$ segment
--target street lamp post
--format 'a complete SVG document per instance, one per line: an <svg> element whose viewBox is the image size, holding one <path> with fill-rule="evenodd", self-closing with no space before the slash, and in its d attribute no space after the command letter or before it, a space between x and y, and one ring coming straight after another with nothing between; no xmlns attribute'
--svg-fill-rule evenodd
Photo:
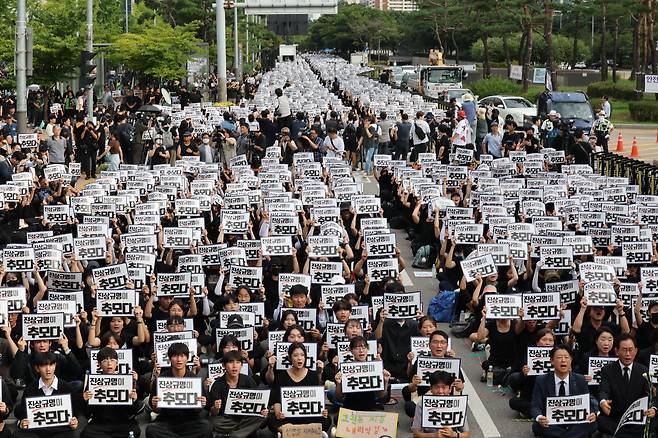
<svg viewBox="0 0 658 438"><path fill-rule="evenodd" d="M233 2L229 3L232 6L234 14L233 28L234 46L234 71L236 79L239 81L240 65L240 52L238 40L239 40L238 27L238 9L237 5Z"/></svg>
<svg viewBox="0 0 658 438"><path fill-rule="evenodd" d="M86 50L89 52L93 52L93 0L87 0L86 22ZM87 97L87 114L88 120L91 120L93 116L93 112L94 102L93 103L94 94L93 85L89 85L86 91Z"/></svg>
<svg viewBox="0 0 658 438"><path fill-rule="evenodd" d="M17 129L18 133L26 133L27 129L27 111L26 80L26 0L17 0L16 42L16 105Z"/></svg>
<svg viewBox="0 0 658 438"><path fill-rule="evenodd" d="M217 73L219 93L219 97L220 101L227 101L227 88L226 65L226 37L225 33L226 29L226 20L223 0L216 0L215 6L216 10L216 23L217 45Z"/></svg>

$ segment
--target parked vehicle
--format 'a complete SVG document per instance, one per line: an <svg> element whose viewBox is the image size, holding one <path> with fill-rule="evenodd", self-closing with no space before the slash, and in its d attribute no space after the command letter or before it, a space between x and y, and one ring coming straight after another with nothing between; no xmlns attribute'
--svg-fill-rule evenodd
<svg viewBox="0 0 658 438"><path fill-rule="evenodd" d="M511 115L518 126L522 126L524 122L537 114L537 109L535 105L523 97L517 96L504 96L499 95L495 96L490 96L480 99L479 106L484 107L493 107L498 109L500 117L504 119L509 115Z"/></svg>
<svg viewBox="0 0 658 438"><path fill-rule="evenodd" d="M410 90L418 93L426 97L437 99L442 98L442 93L448 89L453 89L462 88L462 80L466 77L462 66L449 66L445 65L441 66L420 66L416 74L406 76L406 85Z"/></svg>
<svg viewBox="0 0 658 438"><path fill-rule="evenodd" d="M557 112L563 122L568 124L571 132L575 131L578 128L582 128L585 132L589 132L595 119L595 115L586 93L580 91L576 92L551 92L545 91L539 95L537 107L537 114L543 119L547 118L549 112L553 110Z"/></svg>
<svg viewBox="0 0 658 438"><path fill-rule="evenodd" d="M470 89L462 88L455 88L453 89L448 89L444 91L442 96L442 100L447 103L453 98L457 99L456 100L457 104L461 106L462 102L462 98L464 94L469 94L473 95L473 93ZM477 100L476 103L477 105Z"/></svg>

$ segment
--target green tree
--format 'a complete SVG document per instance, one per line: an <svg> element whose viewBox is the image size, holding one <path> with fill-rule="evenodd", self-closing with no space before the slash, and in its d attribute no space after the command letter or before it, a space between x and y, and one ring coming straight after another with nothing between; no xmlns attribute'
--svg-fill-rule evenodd
<svg viewBox="0 0 658 438"><path fill-rule="evenodd" d="M109 51L109 58L122 63L129 69L157 79L166 80L172 80L179 79L186 74L186 63L198 49L197 45L200 41L195 35L199 24L194 22L185 25L173 27L162 20L138 33L129 33L123 34L116 38Z"/></svg>

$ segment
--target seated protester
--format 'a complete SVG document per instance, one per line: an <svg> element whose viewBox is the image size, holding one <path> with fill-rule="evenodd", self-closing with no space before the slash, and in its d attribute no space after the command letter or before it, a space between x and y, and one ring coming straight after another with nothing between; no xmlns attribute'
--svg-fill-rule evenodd
<svg viewBox="0 0 658 438"><path fill-rule="evenodd" d="M490 366L493 367L494 375L494 384L502 384L502 379L507 376L516 357L515 336L515 325L522 322L518 320L504 319L498 319L486 322L486 307L483 307L481 313L482 317L476 335L476 341L484 343L485 339L490 347L488 360L483 361L482 365L483 373L481 379L483 383L486 379L486 373Z"/></svg>
<svg viewBox="0 0 658 438"><path fill-rule="evenodd" d="M651 346L648 347L639 351L637 357L636 361L642 364L648 368L649 367L650 359L651 355L658 355L658 330L652 333L651 340Z"/></svg>
<svg viewBox="0 0 658 438"><path fill-rule="evenodd" d="M515 392L515 396L509 400L509 405L512 410L519 412L523 418L529 418L530 414L532 397L537 376L527 376L530 370L527 363L527 349L523 358L521 371L511 373L508 377L508 383ZM545 328L540 330L536 336L536 346L541 347L553 347L555 344L555 334L549 329Z"/></svg>
<svg viewBox="0 0 658 438"><path fill-rule="evenodd" d="M573 353L569 346L563 345L557 345L549 352L554 371L537 377L533 392L532 399L531 413L533 420L532 431L536 437L584 437L589 436L596 431L596 424L598 407L594 398L589 396L590 404L588 411L592 412L587 416L587 423L572 425L549 425L549 421L546 415L546 397L561 397L588 394L588 388L586 380L582 375L572 372Z"/></svg>
<svg viewBox="0 0 658 438"><path fill-rule="evenodd" d="M157 394L157 379L161 377L174 377L179 378L196 376L187 369L187 363L190 352L186 344L180 343L174 343L169 348L167 353L171 366L161 373L158 372L160 367L157 367L153 374L154 378L152 382L149 401L152 411L159 414L155 421L147 426L145 432L147 438L209 438L211 434L211 428L207 421L199 415L203 409L159 408L160 398ZM207 401L205 396L201 396L197 399L204 407Z"/></svg>
<svg viewBox="0 0 658 438"><path fill-rule="evenodd" d="M342 373L338 372L335 377L336 387L336 398L343 403L343 407L347 409L366 411L373 411L383 409L383 404L387 403L390 398L390 386L389 382L392 375L384 368L383 373L384 390L378 391L371 391L344 393L342 387ZM361 336L357 336L350 341L350 350L356 362L366 362L369 349L367 340Z"/></svg>
<svg viewBox="0 0 658 438"><path fill-rule="evenodd" d="M382 309L379 318L379 322L376 326L375 332L375 336L377 340L382 342L382 359L384 363L384 368L388 370L394 379L405 381L409 378L406 373L407 361L407 355L411 351L410 344L411 336L415 335L418 331L418 325L415 319L387 319L387 314L386 310ZM394 281L384 287L387 293L404 292L404 286L398 281Z"/></svg>
<svg viewBox="0 0 658 438"><path fill-rule="evenodd" d="M584 375L587 381L590 394L598 400L599 384L593 385L589 384L592 380L594 376L588 375L589 361L590 357L603 357L608 358L613 357L614 335L610 329L606 327L601 327L596 331L595 344L595 348L585 353L581 356L579 367L576 367L576 371ZM646 366L648 367L648 358Z"/></svg>
<svg viewBox="0 0 658 438"><path fill-rule="evenodd" d="M14 408L14 403L12 395L8 386L4 379L0 379L0 388L1 392L0 407L0 438L10 438L12 435L11 431L6 426L5 420L7 419Z"/></svg>
<svg viewBox="0 0 658 438"><path fill-rule="evenodd" d="M583 296L580 301L580 309L572 324L571 331L575 334L580 350L584 352L593 350L596 331L601 327L608 327L614 334L616 339L621 334L625 334L630 333L629 316L625 314L623 302L619 299L616 300L615 310L619 316L619 325L610 321L606 315L606 309L601 306L596 306L588 307L586 297Z"/></svg>
<svg viewBox="0 0 658 438"><path fill-rule="evenodd" d="M37 340L31 341L31 351L29 354L25 351L28 344L21 338L17 344L18 351L12 364L10 373L12 378L15 380L21 379L27 386L39 379L39 375L35 368L35 357L37 353L44 353L53 350L57 364L56 372L59 378L69 381L78 381L80 390L83 386L80 382L83 372L77 359L69 347L68 339L64 337L58 341L59 345L55 346L51 340Z"/></svg>
<svg viewBox="0 0 658 438"><path fill-rule="evenodd" d="M101 336L109 332L119 335L122 340L122 348L130 348L141 345L149 340L149 334L143 319L143 312L140 306L136 306L134 310L135 316L135 322L129 318L116 316L109 318L105 318L105 322L99 315L99 311L95 309L92 312L92 327L89 331L88 338L88 345L94 348L100 347L101 341Z"/></svg>
<svg viewBox="0 0 658 438"><path fill-rule="evenodd" d="M277 374L270 395L270 402L273 407L274 415L270 416L269 425L270 429L274 432L281 432L281 427L287 424L303 424L322 423L323 437L327 437L326 433L331 427L332 421L326 408L322 411L321 417L288 418L282 413L281 398L281 388L286 387L309 386L321 386L321 382L317 373L306 368L307 351L302 342L293 342L288 349L288 357L292 367Z"/></svg>
<svg viewBox="0 0 658 438"><path fill-rule="evenodd" d="M309 342L308 336L302 327L297 325L289 327L285 332L283 338L283 342L298 343L302 343ZM275 370L277 358L273 351L267 351L265 355L267 359L267 368L261 372L261 376L265 376L266 382L271 386L275 380L275 374L285 372L281 371L276 372ZM271 349L275 349L273 345ZM317 362L321 364L321 361Z"/></svg>
<svg viewBox="0 0 658 438"><path fill-rule="evenodd" d="M653 347L652 339L657 332L658 334L658 301L652 301L648 304L647 313L648 319L646 322L642 315L642 300L637 300L633 310L637 319L635 321L642 321L637 328L635 332L635 336L638 344L638 348L640 351L649 347Z"/></svg>
<svg viewBox="0 0 658 438"><path fill-rule="evenodd" d="M93 397L93 393L88 390L83 393L83 398L87 403L85 413L89 423L84 429L83 438L123 438L129 435L129 432L133 432L135 438L140 436L140 429L135 417L144 408L143 402L138 396L137 390L133 388L129 395L133 405L113 405L109 404L97 405L88 405L89 400ZM118 373L118 355L112 347L104 347L97 353L97 361L100 366L103 375L114 375ZM137 373L133 371L133 384L136 380Z"/></svg>
<svg viewBox="0 0 658 438"><path fill-rule="evenodd" d="M253 374L252 373L252 368L251 363L253 360L250 361L249 356L249 352L241 349L240 343L236 337L232 335L227 335L222 338L218 347L218 351L216 354L216 359L223 360L223 357L230 352L237 352L241 356L243 361L248 364L249 375Z"/></svg>
<svg viewBox="0 0 658 438"><path fill-rule="evenodd" d="M309 302L308 291L306 287L302 285L294 285L289 289L290 300L293 308L302 309L310 307ZM322 337L321 332L324 328L325 322L320 320L322 319L319 314L315 324L315 325L312 329L308 330L308 334L312 340L319 341ZM278 307L274 313L274 318L279 322L279 318L286 309L283 305L283 300L281 300ZM308 271L304 272L308 274Z"/></svg>
<svg viewBox="0 0 658 438"><path fill-rule="evenodd" d="M408 368L408 373L411 379L410 383L402 389L402 394L405 401L405 411L409 417L414 417L416 410L416 405L419 398L427 392L429 388L420 386L422 379L418 374L417 359L411 351L408 356L410 359ZM437 330L429 335L430 358L434 358L441 359L454 356L454 352L448 350L448 335L443 331ZM461 370L458 378L454 379L453 386L456 393L460 395L464 387L464 379Z"/></svg>
<svg viewBox="0 0 658 438"><path fill-rule="evenodd" d="M210 387L206 408L210 413L210 420L213 426L214 433L228 435L234 438L247 438L257 431L266 421L268 410L264 408L261 413L262 417L248 416L224 415L229 389L257 389L257 384L252 378L240 373L244 358L238 351L228 351L222 357L222 363L225 369L225 374L216 380Z"/></svg>
<svg viewBox="0 0 658 438"><path fill-rule="evenodd" d="M641 364L634 361L637 353L635 339L629 334L622 334L616 340L615 346L619 360L605 365L601 370L601 383L599 387L599 400L600 413L598 417L598 431L602 434L613 435L620 438L629 438L641 436L643 432L644 426L638 425L626 425L617 431L618 424L628 408L634 401L651 393L654 386L647 380L648 368ZM645 414L651 422L656 415L656 400L654 397ZM652 424L651 431L656 426Z"/></svg>
<svg viewBox="0 0 658 438"><path fill-rule="evenodd" d="M21 401L17 404L14 413L18 421L18 429L14 436L21 438L73 438L77 436L75 431L78 427L77 410L79 401L74 395L74 390L71 384L61 379L56 376L56 369L59 362L57 356L53 351L35 352L32 362L38 375L38 380L32 381L25 389ZM62 426L39 428L35 429L31 428L27 416L26 398L33 397L70 394L73 411L73 415L70 419L68 426Z"/></svg>
<svg viewBox="0 0 658 438"><path fill-rule="evenodd" d="M441 428L428 428L422 426L422 420L423 416L422 409L422 403L418 403L415 407L411 429L413 433L413 438L455 437L458 438L470 438L471 436L469 429L468 421L466 418L463 426L458 428L451 428L447 427ZM454 395L455 384L454 386L455 379L452 375L444 371L435 371L430 375L429 380L430 385L428 394L438 396L445 396Z"/></svg>

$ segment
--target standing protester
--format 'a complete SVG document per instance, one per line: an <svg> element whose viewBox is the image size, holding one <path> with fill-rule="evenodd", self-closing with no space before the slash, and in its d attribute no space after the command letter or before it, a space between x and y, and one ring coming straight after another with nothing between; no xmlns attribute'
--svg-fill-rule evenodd
<svg viewBox="0 0 658 438"><path fill-rule="evenodd" d="M423 118L424 114L422 111L417 111L416 116L412 132L411 131L412 137L413 147L411 151L410 161L415 162L417 159L419 153L427 152L430 139L430 128L428 124Z"/></svg>
<svg viewBox="0 0 658 438"><path fill-rule="evenodd" d="M604 110L600 110L597 114L597 119L593 123L591 128L592 132L590 132L596 136L596 145L602 148L605 153L609 153L608 145L610 137L610 133L613 131L614 127L608 119Z"/></svg>
<svg viewBox="0 0 658 438"><path fill-rule="evenodd" d="M393 153L393 159L397 159L408 160L408 154L410 149L411 137L411 132L414 127L409 121L409 117L406 113L402 113L401 120L395 126L392 139L395 139L395 147Z"/></svg>

